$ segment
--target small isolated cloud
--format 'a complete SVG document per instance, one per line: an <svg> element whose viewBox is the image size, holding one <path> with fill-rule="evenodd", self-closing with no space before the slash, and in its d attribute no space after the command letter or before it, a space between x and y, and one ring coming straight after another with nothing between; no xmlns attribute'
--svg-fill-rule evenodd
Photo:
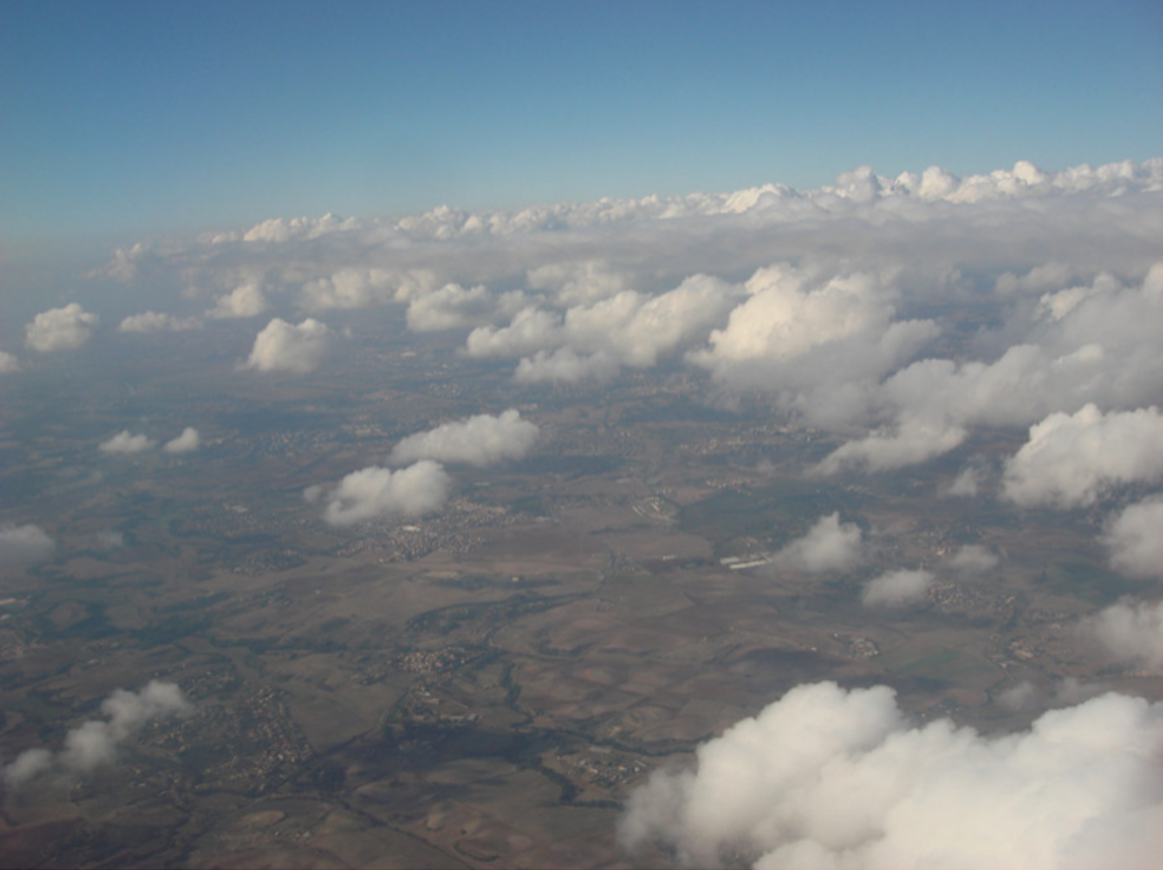
<svg viewBox="0 0 1163 870"><path fill-rule="evenodd" d="M184 318L169 314L148 311L143 313L127 317L121 321L117 329L122 332L143 333L166 331L187 331L201 328L203 324L198 317L188 317Z"/></svg>
<svg viewBox="0 0 1163 870"><path fill-rule="evenodd" d="M1109 552L1111 566L1127 576L1145 579L1163 577L1163 497L1154 497L1129 506L1107 524L1102 540Z"/></svg>
<svg viewBox="0 0 1163 870"><path fill-rule="evenodd" d="M931 572L921 569L901 569L884 573L867 584L862 594L862 601L866 607L901 607L924 599L935 577Z"/></svg>
<svg viewBox="0 0 1163 870"><path fill-rule="evenodd" d="M1163 478L1163 416L1156 407L1132 411L1103 414L1091 403L1074 414L1054 413L1029 429L1029 441L1005 463L1004 496L1024 507L1047 505L1064 509L1091 505L1113 487L1134 482L1155 482Z"/></svg>
<svg viewBox="0 0 1163 870"><path fill-rule="evenodd" d="M144 434L132 434L126 429L99 445L99 451L106 454L132 454L146 451L155 447L157 442Z"/></svg>
<svg viewBox="0 0 1163 870"><path fill-rule="evenodd" d="M998 557L986 547L979 545L965 545L949 558L948 563L950 568L960 573L969 574L984 574L995 568L999 563Z"/></svg>
<svg viewBox="0 0 1163 870"><path fill-rule="evenodd" d="M200 445L200 436L196 428L190 427L186 427L181 434L164 445L163 450L168 453L175 454L179 454L191 452L198 449Z"/></svg>
<svg viewBox="0 0 1163 870"><path fill-rule="evenodd" d="M279 318L274 318L256 337L253 349L245 367L263 371L288 371L299 374L309 373L318 367L327 351L331 330L319 321L310 317L295 327Z"/></svg>
<svg viewBox="0 0 1163 870"><path fill-rule="evenodd" d="M538 437L539 429L535 424L521 419L519 411L510 408L497 416L482 414L459 421L442 425L433 430L408 436L399 442L392 451L390 461L398 465L427 459L447 463L465 463L481 467L506 459L520 459L526 454Z"/></svg>
<svg viewBox="0 0 1163 870"><path fill-rule="evenodd" d="M444 505L451 480L440 464L429 460L422 460L406 468L394 471L374 465L346 475L328 497L323 519L329 524L341 526L389 515L417 516L437 510Z"/></svg>
<svg viewBox="0 0 1163 870"><path fill-rule="evenodd" d="M839 511L819 519L803 537L794 540L779 551L773 558L772 564L812 573L835 571L847 571L857 566L862 558L862 530L854 523L840 523Z"/></svg>
<svg viewBox="0 0 1163 870"><path fill-rule="evenodd" d="M118 531L106 529L97 532L93 539L98 548L106 551L111 550L118 549L124 546L124 534Z"/></svg>
<svg viewBox="0 0 1163 870"><path fill-rule="evenodd" d="M105 718L86 721L66 734L63 748L56 752L39 748L26 751L3 769L3 776L9 786L15 787L42 773L58 770L66 773L81 774L115 761L118 746L150 721L189 714L193 708L176 684L154 680L137 693L121 689L115 691L101 704L101 711Z"/></svg>
<svg viewBox="0 0 1163 870"><path fill-rule="evenodd" d="M0 526L0 567L14 567L34 564L52 558L55 551L55 545L51 537L35 524L28 524L19 526Z"/></svg>
<svg viewBox="0 0 1163 870"><path fill-rule="evenodd" d="M1105 609L1096 616L1084 622L1083 626L1111 652L1123 661L1141 664L1152 670L1163 669L1163 601L1153 603L1120 602Z"/></svg>
<svg viewBox="0 0 1163 870"><path fill-rule="evenodd" d="M214 306L206 312L206 316L215 319L240 319L258 316L268 310L269 305L259 285L252 283L247 283L238 287L233 291L218 298Z"/></svg>
<svg viewBox="0 0 1163 870"><path fill-rule="evenodd" d="M324 492L324 488L318 484L305 487L302 494L304 501L311 505L317 502Z"/></svg>
<svg viewBox="0 0 1163 870"><path fill-rule="evenodd" d="M32 323L25 325L26 339L26 346L40 352L77 349L87 343L91 337L94 330L99 324L99 317L84 310L80 304L73 302L62 308L52 309L36 315Z"/></svg>
<svg viewBox="0 0 1163 870"><path fill-rule="evenodd" d="M0 351L0 374L5 374L17 371L20 367L16 356L6 352Z"/></svg>
<svg viewBox="0 0 1163 870"><path fill-rule="evenodd" d="M1045 713L1027 731L989 737L945 719L912 726L898 708L892 690L884 686L846 691L832 682L801 686L697 749L694 770L661 770L630 794L618 839L630 849L651 840L673 850L684 867L718 867L725 852L757 854L756 868L1017 867L1154 867L1163 851L1163 795L1157 776L1163 757L1163 704L1111 693L1069 708Z"/></svg>
<svg viewBox="0 0 1163 870"><path fill-rule="evenodd" d="M943 494L952 497L972 497L977 495L981 484L981 471L974 467L969 467L960 472Z"/></svg>

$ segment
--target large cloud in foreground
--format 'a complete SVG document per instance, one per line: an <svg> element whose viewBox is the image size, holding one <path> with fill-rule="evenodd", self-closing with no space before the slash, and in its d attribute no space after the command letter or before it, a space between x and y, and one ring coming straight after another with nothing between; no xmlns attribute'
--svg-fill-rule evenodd
<svg viewBox="0 0 1163 870"><path fill-rule="evenodd" d="M433 430L408 436L397 444L391 454L391 461L400 464L427 459L440 462L465 463L481 467L506 459L519 459L525 455L538 437L539 429L535 424L521 419L519 411L510 408L497 416L483 414L442 425Z"/></svg>
<svg viewBox="0 0 1163 870"><path fill-rule="evenodd" d="M1057 412L1031 428L1028 442L1005 464L1004 495L1021 506L1051 505L1062 508L1091 505L1112 486L1140 481L1153 482L1163 478L1163 415L1154 407L1127 412L1103 415L1094 405L1088 405L1072 415Z"/></svg>
<svg viewBox="0 0 1163 870"><path fill-rule="evenodd" d="M298 374L305 374L317 369L328 349L328 342L331 332L324 324L312 318L308 318L298 325L290 324L280 318L274 318L257 336L246 367L265 372L276 371L287 371Z"/></svg>
<svg viewBox="0 0 1163 870"><path fill-rule="evenodd" d="M372 466L348 474L329 495L324 515L325 521L332 525L341 526L390 515L417 516L437 510L444 504L450 484L448 475L439 463L424 460L398 471Z"/></svg>
<svg viewBox="0 0 1163 870"><path fill-rule="evenodd" d="M1163 852L1163 785L1157 773L1163 758L1163 705L1111 693L1070 708L1045 713L1026 732L990 738L942 719L918 727L907 723L888 687L847 691L830 682L797 687L753 718L746 719L697 750L697 768L681 772L659 771L631 795L620 828L620 840L631 848L651 839L673 848L684 866L715 867L726 849L740 849L757 857L756 868L832 868L934 867L957 868L1153 867Z"/></svg>

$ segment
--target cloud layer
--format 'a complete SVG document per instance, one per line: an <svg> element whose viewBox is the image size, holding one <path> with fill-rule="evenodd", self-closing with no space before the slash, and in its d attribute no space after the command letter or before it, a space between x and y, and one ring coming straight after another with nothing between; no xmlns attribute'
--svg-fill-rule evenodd
<svg viewBox="0 0 1163 870"><path fill-rule="evenodd" d="M699 747L695 770L657 772L630 796L619 837L630 848L652 839L674 850L684 867L716 867L729 848L754 854L758 868L865 868L922 866L961 867L1151 867L1163 849L1163 792L1156 774L1163 759L1163 705L1110 693L1068 709L1046 712L1026 732L990 738L942 719L918 727L908 723L887 686L847 691L830 682L796 687L755 717L738 723L720 737Z"/></svg>

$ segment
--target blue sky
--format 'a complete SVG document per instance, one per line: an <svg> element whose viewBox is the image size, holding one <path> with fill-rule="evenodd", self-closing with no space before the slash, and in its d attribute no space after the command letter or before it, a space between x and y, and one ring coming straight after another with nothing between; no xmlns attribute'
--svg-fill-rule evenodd
<svg viewBox="0 0 1163 870"><path fill-rule="evenodd" d="M887 175L938 164L962 175L1030 160L1050 168L1163 155L1163 3L651 3L295 3L60 3L39 1L0 3L0 236L8 246L97 236L140 236L246 224L279 215L399 215L446 203L479 210L550 201L729 190L774 181L813 187L862 162Z"/></svg>

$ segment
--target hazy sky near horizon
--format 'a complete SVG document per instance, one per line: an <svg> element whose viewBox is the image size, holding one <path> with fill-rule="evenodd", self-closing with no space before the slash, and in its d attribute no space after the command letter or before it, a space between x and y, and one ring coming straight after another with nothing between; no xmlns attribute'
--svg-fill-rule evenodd
<svg viewBox="0 0 1163 870"><path fill-rule="evenodd" d="M887 176L936 164L961 174L992 170L1025 159L1052 169L1155 156L1163 149L1163 6L1156 2L976 3L643 3L424 3L8 2L0 5L0 237L8 248L94 236L128 238L252 223L267 217L299 215L404 215L445 203L473 209L509 208L532 203L739 189L771 181L812 188L863 162Z"/></svg>

